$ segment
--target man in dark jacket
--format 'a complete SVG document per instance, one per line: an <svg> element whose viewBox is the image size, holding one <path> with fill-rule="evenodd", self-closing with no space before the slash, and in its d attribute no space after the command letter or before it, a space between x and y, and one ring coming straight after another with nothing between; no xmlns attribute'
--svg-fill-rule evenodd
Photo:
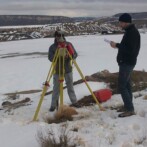
<svg viewBox="0 0 147 147"><path fill-rule="evenodd" d="M57 60L57 62L55 66L55 72L53 76L53 90L51 106L49 111L54 111L57 107L59 97L60 89L60 82L59 75L63 73L66 82L67 87L67 91L70 99L72 103L72 106L77 106L76 101L77 103L77 99L74 91L73 84L73 77L72 68L71 59L67 53L64 59L64 66L65 67L61 67L63 64L61 63L59 67L59 60ZM55 39L53 44L49 47L48 58L52 63L55 54L58 49L62 48L61 44L62 45L64 45L64 49L66 46L66 48L70 54L73 59L76 59L77 57L77 53L72 44L71 43L66 41L64 36L64 32L60 31L56 31L54 35ZM64 68L64 73L62 70L62 68ZM63 59L62 61L63 62Z"/></svg>
<svg viewBox="0 0 147 147"><path fill-rule="evenodd" d="M118 49L117 60L119 67L119 68L118 87L124 103L124 106L119 109L118 112L123 112L117 116L122 117L130 116L135 114L134 109L133 102L132 98L133 99L131 88L130 77L133 70L135 66L137 61L137 57L139 53L140 47L140 35L134 24L132 24L132 19L130 15L131 14L125 13L119 17L119 24L122 29L126 31L125 32L121 42L120 43L116 43L112 41L110 43L111 47L116 48Z"/></svg>

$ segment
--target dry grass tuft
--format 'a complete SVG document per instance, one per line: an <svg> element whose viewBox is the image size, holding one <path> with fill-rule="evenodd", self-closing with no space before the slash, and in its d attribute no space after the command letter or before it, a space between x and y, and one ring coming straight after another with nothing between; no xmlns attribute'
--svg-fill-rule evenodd
<svg viewBox="0 0 147 147"><path fill-rule="evenodd" d="M74 143L77 138L73 136L72 137L70 133L67 129L67 125L66 125L62 127L58 130L58 134L53 131L53 129L51 129L47 130L45 134L42 133L42 131L38 131L37 134L37 140L39 143L41 147L74 147L78 146Z"/></svg>
<svg viewBox="0 0 147 147"><path fill-rule="evenodd" d="M53 123L59 123L64 122L68 120L68 121L72 121L73 119L73 117L71 116L78 114L78 113L73 107L69 107L69 106L64 105L60 107L59 107L58 111L55 113L55 117L53 118L46 118L46 120L45 121L50 124Z"/></svg>
<svg viewBox="0 0 147 147"><path fill-rule="evenodd" d="M147 100L147 95L145 95L143 99L146 100Z"/></svg>
<svg viewBox="0 0 147 147"><path fill-rule="evenodd" d="M72 115L74 115L78 114L76 110L72 107L66 106L65 105L60 107L59 108L56 114L55 113L55 118L57 119L61 119L68 118L66 119L70 120L72 119Z"/></svg>

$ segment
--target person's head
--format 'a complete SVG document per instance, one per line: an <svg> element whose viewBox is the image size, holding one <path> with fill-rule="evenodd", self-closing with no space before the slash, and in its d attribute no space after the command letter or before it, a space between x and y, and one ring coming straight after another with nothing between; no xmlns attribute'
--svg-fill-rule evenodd
<svg viewBox="0 0 147 147"><path fill-rule="evenodd" d="M55 31L54 36L56 41L59 42L64 42L65 41L64 32L62 31Z"/></svg>
<svg viewBox="0 0 147 147"><path fill-rule="evenodd" d="M123 29L124 29L129 25L132 23L132 18L130 14L126 13L122 14L119 18L119 26Z"/></svg>

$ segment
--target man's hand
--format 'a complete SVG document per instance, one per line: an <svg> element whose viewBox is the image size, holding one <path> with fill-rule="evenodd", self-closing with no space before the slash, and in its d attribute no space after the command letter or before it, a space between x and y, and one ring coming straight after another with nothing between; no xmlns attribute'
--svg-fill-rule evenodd
<svg viewBox="0 0 147 147"><path fill-rule="evenodd" d="M117 48L116 45L116 43L112 41L111 40L110 44L112 48Z"/></svg>

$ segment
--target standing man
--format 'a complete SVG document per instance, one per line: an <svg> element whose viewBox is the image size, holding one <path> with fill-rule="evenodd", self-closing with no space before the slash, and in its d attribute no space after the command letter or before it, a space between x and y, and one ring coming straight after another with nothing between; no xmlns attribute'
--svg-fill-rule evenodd
<svg viewBox="0 0 147 147"><path fill-rule="evenodd" d="M52 63L55 54L58 49L60 49L61 44L65 45L64 46L64 49L66 46L66 48L70 54L73 59L76 59L77 57L77 53L72 44L71 43L66 41L64 35L65 34L61 31L55 31L54 35L55 39L53 44L49 47L48 58ZM72 106L78 107L77 100L73 86L73 75L72 70L71 59L68 54L67 54L64 59L64 76L66 83L67 87L67 91L70 99L72 103ZM58 107L58 103L60 91L60 84L59 73L62 72L59 67L60 67L59 63L61 64L59 60L57 60L57 62L55 66L55 72L53 76L53 90L51 106L49 110L49 111L53 111Z"/></svg>
<svg viewBox="0 0 147 147"><path fill-rule="evenodd" d="M131 87L130 79L131 73L132 73L137 61L137 57L139 53L140 47L140 35L134 24L132 24L132 19L130 15L131 14L125 13L119 17L119 24L122 29L126 31L125 32L124 35L120 43L116 43L112 41L111 40L110 44L112 48L116 48L118 49L117 60L119 67L119 68L118 87L124 103L124 106L117 110L119 112L123 112L117 116L120 117L125 117L133 115L135 115L133 103L133 97Z"/></svg>

